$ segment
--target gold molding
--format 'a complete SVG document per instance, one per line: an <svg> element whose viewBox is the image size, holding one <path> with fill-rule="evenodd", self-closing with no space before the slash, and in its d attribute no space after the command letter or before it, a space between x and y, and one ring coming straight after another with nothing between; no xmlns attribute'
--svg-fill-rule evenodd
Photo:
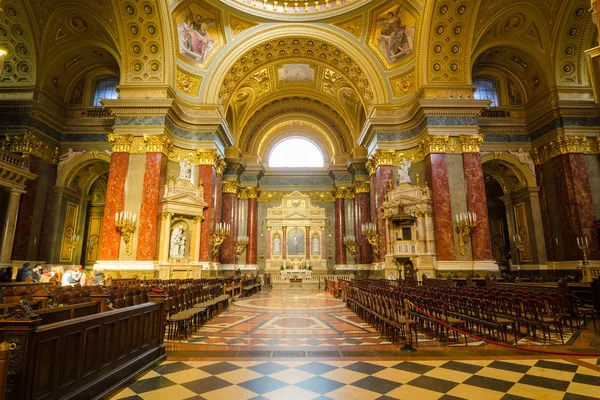
<svg viewBox="0 0 600 400"><path fill-rule="evenodd" d="M131 147L134 140L134 135L122 135L108 134L108 140L112 145L112 152L124 152L128 153L131 152Z"/></svg>
<svg viewBox="0 0 600 400"><path fill-rule="evenodd" d="M336 199L350 199L354 198L354 193L352 188L342 187L334 187L334 188L331 193L335 200Z"/></svg>
<svg viewBox="0 0 600 400"><path fill-rule="evenodd" d="M393 166L396 154L394 150L376 150L374 154L370 157L366 164L366 167L369 173L369 176L373 175L380 166Z"/></svg>
<svg viewBox="0 0 600 400"><path fill-rule="evenodd" d="M171 141L166 134L158 135L148 135L144 134L143 138L145 146L145 151L148 153L161 153L168 156L169 149L173 146Z"/></svg>
<svg viewBox="0 0 600 400"><path fill-rule="evenodd" d="M22 153L24 159L31 155L39 158L42 160L51 164L58 164L60 152L59 148L51 145L34 136L32 133L27 133L23 135L13 136L5 136L2 142L1 148L13 153Z"/></svg>
<svg viewBox="0 0 600 400"><path fill-rule="evenodd" d="M445 135L441 135L439 136L427 136L420 142L419 146L423 152L425 157L432 153L447 153L447 147L449 140L449 136Z"/></svg>
<svg viewBox="0 0 600 400"><path fill-rule="evenodd" d="M303 192L303 195L308 195L310 199L311 203L326 202L330 203L335 201L335 198L332 192ZM281 202L284 196L290 195L292 192L261 192L258 198L258 202ZM351 187L346 189L351 193L352 193Z"/></svg>
<svg viewBox="0 0 600 400"><path fill-rule="evenodd" d="M355 194L364 193L370 193L370 183L367 181L355 181L353 184L353 190Z"/></svg>
<svg viewBox="0 0 600 400"><path fill-rule="evenodd" d="M484 140L482 135L470 136L462 135L459 137L460 143L460 148L463 153L480 153L480 146Z"/></svg>
<svg viewBox="0 0 600 400"><path fill-rule="evenodd" d="M258 187L247 187L241 190L240 191L240 198L253 199L259 199L261 192L260 188Z"/></svg>
<svg viewBox="0 0 600 400"><path fill-rule="evenodd" d="M217 160L215 165L216 171L217 174L222 176L225 170L226 170L227 164L223 159L219 157Z"/></svg>
<svg viewBox="0 0 600 400"><path fill-rule="evenodd" d="M240 185L238 182L232 181L224 181L222 184L222 191L223 193L227 193L238 194L240 190Z"/></svg>
<svg viewBox="0 0 600 400"><path fill-rule="evenodd" d="M177 78L176 82L178 90L187 95L192 96L198 96L198 91L202 81L202 76L193 75L182 69L178 69L177 74Z"/></svg>
<svg viewBox="0 0 600 400"><path fill-rule="evenodd" d="M539 165L543 164L560 155L577 153L590 154L600 154L600 135L595 137L577 136L559 136L554 140L547 144L533 149L531 154L535 164Z"/></svg>

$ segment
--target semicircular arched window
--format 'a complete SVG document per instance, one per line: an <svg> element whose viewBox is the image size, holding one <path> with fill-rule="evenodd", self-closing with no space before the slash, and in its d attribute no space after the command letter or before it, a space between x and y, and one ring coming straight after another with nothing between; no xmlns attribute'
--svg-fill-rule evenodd
<svg viewBox="0 0 600 400"><path fill-rule="evenodd" d="M317 145L311 141L304 138L297 137L293 137L282 140L274 147L270 154L268 162L270 167L277 168L316 168L324 166L324 159L323 154Z"/></svg>

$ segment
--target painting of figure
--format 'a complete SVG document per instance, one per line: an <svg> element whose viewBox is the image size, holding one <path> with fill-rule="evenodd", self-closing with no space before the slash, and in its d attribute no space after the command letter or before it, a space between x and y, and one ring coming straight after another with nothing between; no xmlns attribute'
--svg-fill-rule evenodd
<svg viewBox="0 0 600 400"><path fill-rule="evenodd" d="M312 82L314 77L314 69L307 64L286 64L278 69L279 80L283 82Z"/></svg>
<svg viewBox="0 0 600 400"><path fill-rule="evenodd" d="M177 18L177 29L179 48L180 54L192 61L203 63L216 46L215 38L212 36L218 34L216 20L213 15L209 15L208 11L202 9L198 6L193 4L181 12Z"/></svg>
<svg viewBox="0 0 600 400"><path fill-rule="evenodd" d="M382 13L378 14L377 19L375 38L376 38L376 47L386 60L391 64L395 63L413 52L415 24L416 22L415 18L398 3L388 9Z"/></svg>
<svg viewBox="0 0 600 400"><path fill-rule="evenodd" d="M288 247L287 256L299 256L305 254L305 246L304 231L297 229L293 229L288 234Z"/></svg>

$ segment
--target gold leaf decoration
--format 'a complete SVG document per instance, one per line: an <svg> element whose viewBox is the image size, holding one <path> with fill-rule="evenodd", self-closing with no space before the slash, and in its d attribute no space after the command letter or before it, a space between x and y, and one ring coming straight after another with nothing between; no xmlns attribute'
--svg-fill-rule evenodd
<svg viewBox="0 0 600 400"><path fill-rule="evenodd" d="M230 15L229 19L232 35L234 38L244 31L248 29L258 25L256 23L246 20Z"/></svg>
<svg viewBox="0 0 600 400"><path fill-rule="evenodd" d="M396 98L402 97L413 91L415 87L414 80L414 75L412 69L411 72L390 78L390 82L392 87L393 92L393 96Z"/></svg>
<svg viewBox="0 0 600 400"><path fill-rule="evenodd" d="M335 26L347 32L351 35L360 40L362 34L363 22L363 15L358 16L350 19L333 24Z"/></svg>
<svg viewBox="0 0 600 400"><path fill-rule="evenodd" d="M193 76L180 70L177 74L177 89L182 92L188 95L193 96L197 95L200 84L202 77L198 76Z"/></svg>

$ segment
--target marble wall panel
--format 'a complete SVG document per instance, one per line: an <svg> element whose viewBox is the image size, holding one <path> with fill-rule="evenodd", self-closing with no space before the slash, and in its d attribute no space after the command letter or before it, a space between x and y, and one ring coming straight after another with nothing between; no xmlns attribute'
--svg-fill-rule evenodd
<svg viewBox="0 0 600 400"><path fill-rule="evenodd" d="M385 234L386 230L383 214L377 212L385 199L385 197L390 188L390 184L394 185L393 178L394 180L393 167L391 166L380 166L377 170L377 181L376 179L377 187L377 191L375 209L375 214L372 214L372 220L377 221L378 231L381 237L379 252L376 256L376 261L383 261L385 258L387 243Z"/></svg>
<svg viewBox="0 0 600 400"><path fill-rule="evenodd" d="M478 224L471 232L471 236L473 260L493 260L492 254L491 239L488 217L487 203L481 158L480 153L463 153L464 174L467 192L467 201L468 211L476 213L478 220Z"/></svg>
<svg viewBox="0 0 600 400"><path fill-rule="evenodd" d="M461 155L446 155L446 162L448 173L448 182L450 193L450 198L452 222L452 229L454 233L454 239L456 260L472 260L472 244L470 235L465 247L466 251L464 255L460 254L460 236L458 233L458 227L455 221L455 217L457 213L462 213L468 211L466 186L463 160Z"/></svg>
<svg viewBox="0 0 600 400"><path fill-rule="evenodd" d="M345 215L344 198L336 198L335 203L335 219L334 217L335 225L335 264L340 265L346 265L346 250L343 241L346 229L345 219Z"/></svg>
<svg viewBox="0 0 600 400"><path fill-rule="evenodd" d="M120 235L115 226L115 213L123 211L125 200L125 187L129 163L129 153L116 152L112 154L108 180L105 207L105 212L103 220L101 241L100 248L100 260L119 260L120 241Z"/></svg>
<svg viewBox="0 0 600 400"><path fill-rule="evenodd" d="M546 195L545 181L545 175L542 166L536 164L536 176L537 184L540 189L539 193L539 197L541 220L544 232L544 238L546 255L548 261L555 261L555 253L553 244L553 240L551 223Z"/></svg>
<svg viewBox="0 0 600 400"><path fill-rule="evenodd" d="M596 220L600 220L600 155L585 155L584 158L588 173L589 180L591 191L592 199L594 207L595 217Z"/></svg>
<svg viewBox="0 0 600 400"><path fill-rule="evenodd" d="M556 190L554 168L552 162L548 162L540 167L543 174L543 185L546 196L546 202L548 209L548 223L550 226L550 231L552 238L550 243L553 249L554 257L554 261L565 261L565 256L563 236L564 233L562 229L558 206L558 198L556 194Z"/></svg>
<svg viewBox="0 0 600 400"><path fill-rule="evenodd" d="M161 191L165 184L166 171L167 167L167 158L161 153L146 153L145 168L143 182L142 197L139 222L138 235L138 244L136 252L136 260L156 260L158 256L158 241L160 221L160 215L159 215Z"/></svg>
<svg viewBox="0 0 600 400"><path fill-rule="evenodd" d="M248 199L247 230L247 235L249 239L247 249L246 260L246 264L251 265L257 265L257 238L258 230L258 203L257 199L251 199Z"/></svg>
<svg viewBox="0 0 600 400"><path fill-rule="evenodd" d="M38 189L40 181L40 177L35 179L26 181L25 188L25 192L21 195L20 200L14 240L11 259L16 260L27 260L30 241L32 237L31 230L34 220L34 214L36 202L36 198L38 195ZM39 175L42 162L38 157L31 157L30 162L30 172Z"/></svg>
<svg viewBox="0 0 600 400"><path fill-rule="evenodd" d="M362 236L361 227L364 223L371 222L370 201L369 193L357 193L355 197L355 203L356 237L358 248L358 264L369 264L373 262L373 255L372 248L365 236Z"/></svg>
<svg viewBox="0 0 600 400"><path fill-rule="evenodd" d="M434 228L437 259L439 261L452 261L456 260L454 241L453 222L451 206L450 191L448 180L448 172L445 154L430 154L426 159L427 180L432 190Z"/></svg>
<svg viewBox="0 0 600 400"><path fill-rule="evenodd" d="M139 244L140 224L139 220L141 213L144 181L146 160L146 154L130 154L129 166L125 188L125 201L123 211L136 213L138 219L136 231L132 234L132 250L131 254L127 254L124 242L120 249L119 260L124 260L135 261Z"/></svg>
<svg viewBox="0 0 600 400"><path fill-rule="evenodd" d="M215 168L211 165L200 165L198 169L198 174L199 180L201 180L204 186L204 199L209 206L210 207L205 208L203 214L204 219L201 226L200 261L203 262L208 262L212 260L212 249L209 242L212 224L213 224L213 220L211 217L214 213L213 203L214 205L213 194L213 190L216 173Z"/></svg>

